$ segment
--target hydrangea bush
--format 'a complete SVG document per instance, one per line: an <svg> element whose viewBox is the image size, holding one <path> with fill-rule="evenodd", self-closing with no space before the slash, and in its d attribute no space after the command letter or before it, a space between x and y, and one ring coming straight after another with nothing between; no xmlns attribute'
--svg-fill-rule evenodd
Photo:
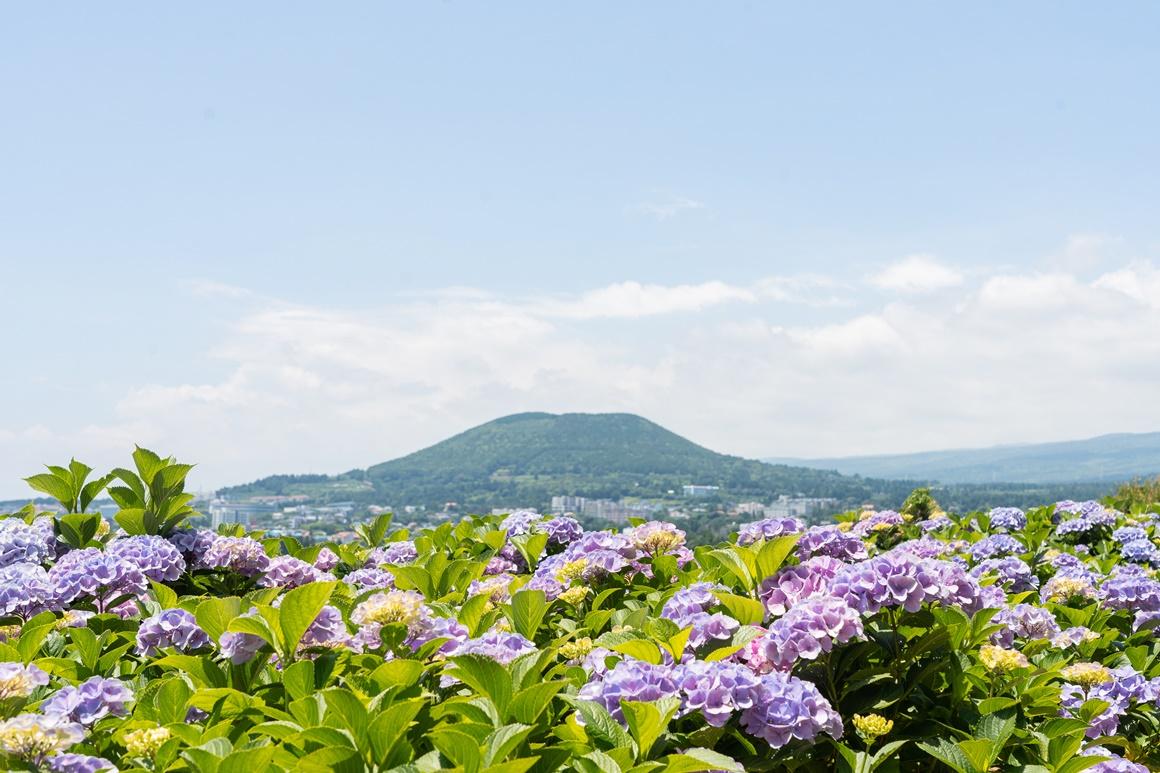
<svg viewBox="0 0 1160 773"><path fill-rule="evenodd" d="M1160 585L1155 575L1157 509L1123 513L1099 502L1065 502L1025 511L1008 508L958 515L942 512L928 493L913 496L896 511L846 513L820 525L775 518L745 525L730 543L690 547L681 528L661 521L634 523L619 531L587 531L574 519L521 511L502 517L474 517L414 533L392 527L388 515L362 525L357 543L310 545L231 527L217 533L199 527L183 485L189 467L138 449L134 467L89 481L90 469L75 462L28 480L70 512L50 517L30 507L0 519L0 769L34 771L240 771L693 773L697 771L914 771L1137 772L1160 768ZM104 490L121 508L112 527L85 509Z"/></svg>

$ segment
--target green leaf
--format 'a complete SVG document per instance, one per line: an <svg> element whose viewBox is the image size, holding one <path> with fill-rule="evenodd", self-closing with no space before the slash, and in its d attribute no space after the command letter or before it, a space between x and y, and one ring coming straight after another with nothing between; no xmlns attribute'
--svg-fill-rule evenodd
<svg viewBox="0 0 1160 773"><path fill-rule="evenodd" d="M29 486L35 490L46 494L57 500L70 513L74 508L75 495L70 481L48 473L43 473L24 478Z"/></svg>
<svg viewBox="0 0 1160 773"><path fill-rule="evenodd" d="M340 688L331 688L323 692L326 705L326 718L338 723L338 726L349 731L355 739L357 747L362 748L366 742L369 720L366 708L358 698L348 690Z"/></svg>
<svg viewBox="0 0 1160 773"><path fill-rule="evenodd" d="M533 684L515 694L510 706L512 717L521 723L534 724L560 690L567 686L567 682L541 682Z"/></svg>
<svg viewBox="0 0 1160 773"><path fill-rule="evenodd" d="M533 728L529 725L521 724L506 724L496 729L489 735L484 744L486 751L484 759L485 764L490 766L503 761L519 747L526 739Z"/></svg>
<svg viewBox="0 0 1160 773"><path fill-rule="evenodd" d="M475 738L459 730L451 728L441 728L430 732L427 736L428 740L446 757L454 764L463 768L469 773L480 770L482 759L480 746Z"/></svg>
<svg viewBox="0 0 1160 773"><path fill-rule="evenodd" d="M668 755L665 759L664 773L698 773L702 771L726 771L730 773L744 773L744 767L732 758L706 748L696 747L684 750L681 754Z"/></svg>
<svg viewBox="0 0 1160 773"><path fill-rule="evenodd" d="M729 613L743 625L758 625L763 621L766 614L766 609L762 603L750 598L719 591L714 594Z"/></svg>
<svg viewBox="0 0 1160 773"><path fill-rule="evenodd" d="M281 654L287 659L292 658L305 632L314 621L328 601L338 582L312 582L289 591L284 595L279 611L279 620L282 649Z"/></svg>
<svg viewBox="0 0 1160 773"><path fill-rule="evenodd" d="M575 700L576 711L584 718L585 729L589 735L605 740L614 747L629 747L632 742L632 738L629 734L609 713L602 705L591 701L581 700Z"/></svg>
<svg viewBox="0 0 1160 773"><path fill-rule="evenodd" d="M632 735L637 744L638 751L637 760L647 759L653 746L666 729L673 715L679 707L679 701L674 698L664 698L653 702L621 701L621 708Z"/></svg>
<svg viewBox="0 0 1160 773"><path fill-rule="evenodd" d="M150 583L154 596L163 609L169 609L178 606L178 597L177 593L163 583L151 579Z"/></svg>
<svg viewBox="0 0 1160 773"><path fill-rule="evenodd" d="M512 596L508 616L515 631L529 640L535 641L535 635L549 606L544 592L540 590L520 590Z"/></svg>
<svg viewBox="0 0 1160 773"><path fill-rule="evenodd" d="M309 660L302 660L294 663L286 667L282 673L282 683L291 700L296 700L309 696L315 692L315 683L314 662Z"/></svg>
<svg viewBox="0 0 1160 773"><path fill-rule="evenodd" d="M629 656L648 663L656 665L662 662L661 652L657 645L647 639L632 639L621 643L609 645L609 649Z"/></svg>
<svg viewBox="0 0 1160 773"><path fill-rule="evenodd" d="M449 673L492 701L502 716L506 715L512 696L513 691L511 675L505 668L492 659L473 654L450 658L455 666Z"/></svg>
<svg viewBox="0 0 1160 773"><path fill-rule="evenodd" d="M223 759L218 767L218 773L253 773L268 770L275 750L273 746L262 746L256 748L233 751Z"/></svg>
<svg viewBox="0 0 1160 773"><path fill-rule="evenodd" d="M231 596L229 597L209 598L198 604L194 613L197 623L215 642L219 642L221 634L227 631L230 623L241 614L241 598Z"/></svg>
<svg viewBox="0 0 1160 773"><path fill-rule="evenodd" d="M758 582L777 573L781 568L799 540L799 535L787 535L766 541L759 550L756 561L758 572Z"/></svg>
<svg viewBox="0 0 1160 773"><path fill-rule="evenodd" d="M950 767L958 773L978 773L971 760L958 746L943 739L938 739L937 744L917 742L917 746Z"/></svg>

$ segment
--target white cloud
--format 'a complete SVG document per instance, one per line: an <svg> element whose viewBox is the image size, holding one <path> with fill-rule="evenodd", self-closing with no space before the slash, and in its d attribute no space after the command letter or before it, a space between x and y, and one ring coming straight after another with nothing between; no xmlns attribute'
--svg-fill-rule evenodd
<svg viewBox="0 0 1160 773"><path fill-rule="evenodd" d="M542 312L547 316L558 316L578 319L597 318L631 318L683 312L699 311L709 307L731 302L753 302L758 297L753 290L729 285L717 280L694 285L646 285L631 280L584 293L575 299L544 307Z"/></svg>
<svg viewBox="0 0 1160 773"><path fill-rule="evenodd" d="M704 209L706 205L700 201L689 197L668 192L657 191L653 198L629 209L631 211L649 216L661 221L668 220L686 212Z"/></svg>
<svg viewBox="0 0 1160 773"><path fill-rule="evenodd" d="M275 472L337 472L401 455L497 416L523 410L639 412L713 449L752 455L831 455L1078 437L1109 431L1160 429L1160 405L1153 399L1160 376L1160 274L1151 263L1137 261L1087 281L1065 272L988 275L956 292L954 303L936 303L900 290L882 305L804 307L809 298L847 292L841 284L824 278L775 278L739 285L716 281L675 286L624 282L548 301L465 290L400 297L382 309L339 309L254 298L236 309L237 319L210 352L223 376L134 384L100 422L76 429L32 417L26 425L0 426L0 469L7 492L42 462L60 462L73 454L100 468L124 463L134 441L200 464L193 479L200 484L228 484Z"/></svg>
<svg viewBox="0 0 1160 773"><path fill-rule="evenodd" d="M964 275L955 268L939 262L929 255L915 254L893 264L869 278L870 283L882 289L907 293L921 293L960 286L964 281Z"/></svg>

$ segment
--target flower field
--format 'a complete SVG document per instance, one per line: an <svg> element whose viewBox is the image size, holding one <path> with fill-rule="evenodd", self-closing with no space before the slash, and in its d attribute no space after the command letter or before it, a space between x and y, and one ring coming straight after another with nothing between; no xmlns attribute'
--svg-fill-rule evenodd
<svg viewBox="0 0 1160 773"><path fill-rule="evenodd" d="M1098 502L1061 502L1024 512L1010 507L960 515L944 513L920 490L896 511L846 513L825 526L774 518L745 525L728 544L690 548L677 525L643 522L617 532L585 531L575 519L523 511L408 533L383 517L362 527L357 543L302 545L292 539L192 528L185 466L138 448L133 466L97 478L77 462L28 479L33 487L60 500L69 515L44 515L31 506L0 521L0 767L7 770L244 773L263 771L535 772L869 771L1144 771L1160 768L1160 587L1156 513L1118 511ZM113 526L84 510L106 492L121 508Z"/></svg>

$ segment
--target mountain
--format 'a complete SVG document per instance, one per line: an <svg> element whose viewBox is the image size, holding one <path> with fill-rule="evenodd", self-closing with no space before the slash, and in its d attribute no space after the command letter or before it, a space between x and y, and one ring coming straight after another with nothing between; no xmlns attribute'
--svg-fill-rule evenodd
<svg viewBox="0 0 1160 773"><path fill-rule="evenodd" d="M845 474L898 479L939 481L945 483L989 483L1015 481L1045 484L1121 481L1139 477L1150 477L1160 473L1160 432L1109 434L1083 440L905 454L818 459L774 458L766 461L833 471Z"/></svg>
<svg viewBox="0 0 1160 773"><path fill-rule="evenodd" d="M591 498L660 497L687 484L717 485L729 499L770 498L781 494L832 497L848 503L904 497L911 484L848 477L834 472L771 464L713 452L641 417L629 414L578 414L522 413L494 420L407 456L337 476L276 476L219 492L230 497L303 493L318 499L439 506L452 500L469 509L546 504L553 495L579 495Z"/></svg>

